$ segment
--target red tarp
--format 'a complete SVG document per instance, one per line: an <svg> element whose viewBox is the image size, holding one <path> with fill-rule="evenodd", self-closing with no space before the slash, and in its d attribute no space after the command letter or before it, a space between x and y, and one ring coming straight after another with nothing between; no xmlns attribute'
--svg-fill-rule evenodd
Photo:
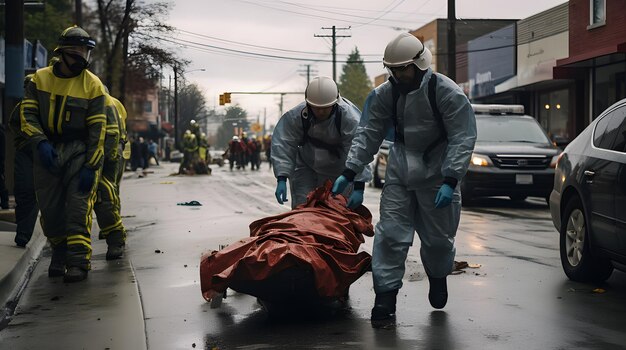
<svg viewBox="0 0 626 350"><path fill-rule="evenodd" d="M222 250L204 254L201 259L200 270L201 288L204 298L208 300L223 292L229 287L238 290L233 285L252 285L258 281L266 280L280 272L294 267L302 271L312 271L317 297L344 297L347 293L348 287L368 269L371 261L370 255L365 252L358 252L359 247L364 241L363 235L373 236L372 217L368 209L361 205L355 212L346 207L346 198L340 195L333 197L329 194L332 184L329 180L325 185L318 188L309 194L306 203L289 212L258 220L250 224L250 236L228 246ZM248 288L244 288L250 294L260 297Z"/></svg>

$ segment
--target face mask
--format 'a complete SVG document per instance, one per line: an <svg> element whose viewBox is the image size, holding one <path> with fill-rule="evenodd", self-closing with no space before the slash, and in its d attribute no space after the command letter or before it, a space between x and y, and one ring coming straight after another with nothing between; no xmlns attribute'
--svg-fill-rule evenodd
<svg viewBox="0 0 626 350"><path fill-rule="evenodd" d="M65 62L71 72L76 75L80 74L83 70L88 68L89 64L87 60L82 56L77 54L64 52L63 54ZM69 57L73 59L75 63L69 64L68 65L68 61L66 57Z"/></svg>

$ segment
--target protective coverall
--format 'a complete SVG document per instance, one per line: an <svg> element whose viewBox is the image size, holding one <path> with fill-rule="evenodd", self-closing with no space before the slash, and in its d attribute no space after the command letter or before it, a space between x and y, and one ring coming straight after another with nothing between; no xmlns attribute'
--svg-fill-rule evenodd
<svg viewBox="0 0 626 350"><path fill-rule="evenodd" d="M434 148L428 147L441 137L443 131L430 106L428 96L428 81L433 73L429 67L418 89L399 95L397 102L397 130L403 131L403 141L397 139L390 151L380 206L380 220L375 229L372 268L375 292L379 294L399 289L402 285L402 280L405 270L405 261L416 230L421 240L420 255L427 274L435 278L443 278L452 271L455 253L454 241L460 217L461 205L460 189L457 185L466 173L473 150L476 137L475 117L470 103L459 87L447 77L437 74L436 103L441 115L447 138L436 144ZM347 168L357 173L361 171L372 161L388 131L387 127L392 124L393 96L391 82L386 82L378 87L368 96L363 117L366 121L355 137L346 164ZM444 208L435 208L435 198L442 183L450 183L454 191L452 203Z"/></svg>
<svg viewBox="0 0 626 350"><path fill-rule="evenodd" d="M345 98L340 98L335 106L329 118L323 121L318 121L308 109L305 101L284 114L278 122L273 132L271 142L271 158L274 174L277 178L284 177L290 179L290 185L292 208L306 201L307 194L312 190L322 185L328 180L332 181L340 175L344 167L352 141L360 122L361 114L358 108ZM371 172L367 164L358 170L355 182L367 182L371 180ZM304 134L303 118L309 120L310 124L306 138ZM340 125L341 130L337 129L336 118L341 118Z"/></svg>
<svg viewBox="0 0 626 350"><path fill-rule="evenodd" d="M41 142L47 141L52 145L58 156L54 158L54 165L50 168L46 167L38 156L34 156L34 177L35 189L41 212L41 222L44 233L53 246L53 256L66 249L66 266L90 270L92 212L96 197L96 186L104 158L104 146L106 126L104 86L96 75L85 69L79 75L69 78L62 78L55 74L54 66L39 69L25 89L25 97L20 106L20 121L22 134L26 136L29 144L36 151ZM91 189L85 192L79 191L80 174L85 172L85 168L96 176Z"/></svg>
<svg viewBox="0 0 626 350"><path fill-rule="evenodd" d="M106 132L106 136L104 148L104 161L102 170L102 174L99 180L97 190L97 200L94 207L98 224L100 228L99 239L106 239L108 245L124 245L126 237L126 231L122 222L121 213L121 205L119 193L119 188L122 175L125 165L125 160L123 156L123 152L126 142L126 131L125 127L126 111L121 102L108 94L106 97L106 113L107 119Z"/></svg>

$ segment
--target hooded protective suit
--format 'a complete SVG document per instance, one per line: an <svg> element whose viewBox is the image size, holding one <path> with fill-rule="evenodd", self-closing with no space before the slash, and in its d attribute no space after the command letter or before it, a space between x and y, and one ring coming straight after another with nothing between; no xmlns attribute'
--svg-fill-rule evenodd
<svg viewBox="0 0 626 350"><path fill-rule="evenodd" d="M422 243L420 253L427 275L438 279L447 276L452 270L455 255L454 240L459 222L461 206L460 191L457 184L465 175L473 150L476 137L476 127L474 114L470 102L459 87L447 77L437 74L436 105L441 115L447 141L443 139L432 148L433 143L442 136L443 131L429 104L428 83L433 72L429 67L418 89L399 95L397 102L397 129L403 132L403 141L397 140L390 150L380 208L380 220L376 227L372 266L376 294L399 289L402 285L407 253L413 241L414 231L418 232ZM393 124L392 119L394 99L391 82L386 82L378 87L369 95L364 109L362 126L355 137L346 164L347 168L357 173L361 171L371 162L387 133L388 126ZM454 191L451 205L441 208L435 208L435 197L443 183L450 184Z"/></svg>
<svg viewBox="0 0 626 350"><path fill-rule="evenodd" d="M303 102L287 112L281 117L274 130L271 143L271 159L275 176L289 178L291 188L292 208L306 201L307 194L314 189L324 184L327 179L333 180L340 175L344 167L353 138L358 128L361 117L361 113L357 107L347 99L340 97L329 118L323 121L318 121ZM367 165L357 171L356 182L367 182L371 180L371 171ZM304 125L304 123L311 122L305 139ZM341 118L340 122L336 122L336 118Z"/></svg>

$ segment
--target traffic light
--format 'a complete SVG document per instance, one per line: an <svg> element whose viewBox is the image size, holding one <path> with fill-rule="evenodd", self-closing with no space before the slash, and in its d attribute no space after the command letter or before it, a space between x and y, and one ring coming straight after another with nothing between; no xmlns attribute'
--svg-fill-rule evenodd
<svg viewBox="0 0 626 350"><path fill-rule="evenodd" d="M226 92L222 95L224 95L224 102L227 103L231 103L231 93Z"/></svg>
<svg viewBox="0 0 626 350"><path fill-rule="evenodd" d="M219 105L221 106L225 105L225 98L224 94L220 94L219 97Z"/></svg>

